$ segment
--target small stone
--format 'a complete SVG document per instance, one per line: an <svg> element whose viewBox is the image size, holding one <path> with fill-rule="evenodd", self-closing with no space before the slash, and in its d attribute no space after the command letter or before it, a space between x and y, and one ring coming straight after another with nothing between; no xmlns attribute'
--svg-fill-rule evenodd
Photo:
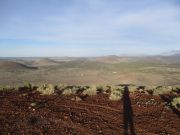
<svg viewBox="0 0 180 135"><path fill-rule="evenodd" d="M36 103L32 103L30 104L32 107L36 106Z"/></svg>

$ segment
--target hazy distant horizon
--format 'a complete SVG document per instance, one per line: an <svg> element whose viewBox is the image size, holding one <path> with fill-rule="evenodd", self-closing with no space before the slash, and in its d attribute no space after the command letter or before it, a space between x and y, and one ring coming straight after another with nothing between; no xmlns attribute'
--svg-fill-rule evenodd
<svg viewBox="0 0 180 135"><path fill-rule="evenodd" d="M61 57L65 56L74 57L89 57L96 56L119 55L156 55L174 50L180 50L180 2L177 0L139 0L135 1L129 0L126 1L122 0L69 0L32 0L28 1L22 0L1 0L0 3L0 57Z"/></svg>
<svg viewBox="0 0 180 135"><path fill-rule="evenodd" d="M0 56L0 58L63 58L70 57L74 58L72 57L77 58L89 58L93 57L91 58L96 57L112 57L110 56L114 57L112 56L117 57L115 56L120 57L139 57L148 56L146 57L151 56L169 56L174 55L176 54L171 54L171 52L176 51L178 51L178 54L180 54L180 50L171 50L173 51L159 53L157 54L133 54L135 55L131 54L122 54L116 55L112 54L106 55L100 55L84 56Z"/></svg>

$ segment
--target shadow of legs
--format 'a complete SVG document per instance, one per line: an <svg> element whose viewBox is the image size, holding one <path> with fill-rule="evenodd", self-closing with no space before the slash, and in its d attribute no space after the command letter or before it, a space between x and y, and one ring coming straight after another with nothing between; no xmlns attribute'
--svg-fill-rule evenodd
<svg viewBox="0 0 180 135"><path fill-rule="evenodd" d="M135 135L133 120L133 111L131 105L131 101L129 95L129 91L128 86L125 86L125 88L123 98L123 105L124 121L124 135L128 135L128 129L130 129L130 133L131 135Z"/></svg>

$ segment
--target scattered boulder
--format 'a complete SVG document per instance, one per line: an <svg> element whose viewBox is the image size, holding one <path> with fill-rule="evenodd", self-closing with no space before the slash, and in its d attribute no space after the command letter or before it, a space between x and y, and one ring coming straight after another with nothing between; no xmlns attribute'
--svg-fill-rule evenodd
<svg viewBox="0 0 180 135"><path fill-rule="evenodd" d="M30 106L35 107L36 105L36 103L31 103Z"/></svg>

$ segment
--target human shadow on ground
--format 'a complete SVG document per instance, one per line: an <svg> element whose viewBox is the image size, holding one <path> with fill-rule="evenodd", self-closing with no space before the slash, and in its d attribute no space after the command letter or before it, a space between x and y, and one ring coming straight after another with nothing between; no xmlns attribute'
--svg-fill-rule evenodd
<svg viewBox="0 0 180 135"><path fill-rule="evenodd" d="M133 110L131 105L131 101L129 95L129 91L128 86L125 86L123 97L123 112L124 116L123 114L124 128L124 135L129 135L127 134L132 135L136 135L134 130L133 115ZM130 129L130 132L127 131Z"/></svg>

